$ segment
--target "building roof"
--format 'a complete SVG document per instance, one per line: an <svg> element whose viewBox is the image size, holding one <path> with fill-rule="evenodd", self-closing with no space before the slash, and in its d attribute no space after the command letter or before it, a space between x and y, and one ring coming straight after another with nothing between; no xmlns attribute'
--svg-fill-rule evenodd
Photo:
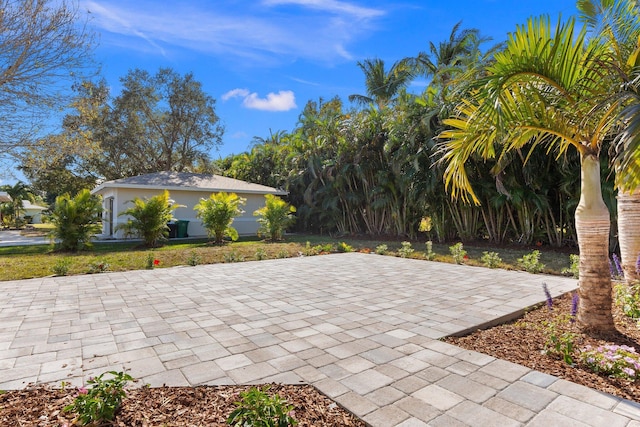
<svg viewBox="0 0 640 427"><path fill-rule="evenodd" d="M10 196L9 196L7 192L0 192L0 202L8 202L12 200Z"/></svg>
<svg viewBox="0 0 640 427"><path fill-rule="evenodd" d="M104 182L92 190L92 194L98 193L105 188L130 188L170 190L202 191L213 192L228 192L250 194L264 194L287 195L286 191L275 188L222 176L209 174L184 173L172 172L158 172L133 177L125 178Z"/></svg>
<svg viewBox="0 0 640 427"><path fill-rule="evenodd" d="M25 210L38 210L43 211L48 209L49 208L38 205L33 204L28 200L23 200L23 205L22 209Z"/></svg>

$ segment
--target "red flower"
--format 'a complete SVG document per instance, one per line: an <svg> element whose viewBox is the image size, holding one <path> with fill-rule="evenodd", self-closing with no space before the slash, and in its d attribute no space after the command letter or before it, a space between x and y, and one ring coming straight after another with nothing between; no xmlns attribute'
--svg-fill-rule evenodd
<svg viewBox="0 0 640 427"><path fill-rule="evenodd" d="M469 256L465 254L463 258L465 260L469 260Z"/></svg>
<svg viewBox="0 0 640 427"><path fill-rule="evenodd" d="M157 259L153 259L155 260L153 262L154 266L158 266L160 263L161 262Z"/></svg>

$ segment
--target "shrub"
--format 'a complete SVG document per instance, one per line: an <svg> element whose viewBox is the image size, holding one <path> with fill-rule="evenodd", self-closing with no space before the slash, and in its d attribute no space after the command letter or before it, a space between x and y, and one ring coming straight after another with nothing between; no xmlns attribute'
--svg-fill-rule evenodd
<svg viewBox="0 0 640 427"><path fill-rule="evenodd" d="M265 206L255 211L252 215L260 217L257 220L260 225L258 232L258 236L264 236L273 241L282 240L285 231L288 226L292 225L295 220L293 213L297 210L280 198L268 193L265 197Z"/></svg>
<svg viewBox="0 0 640 427"><path fill-rule="evenodd" d="M403 258L405 258L411 255L414 251L410 242L406 241L402 241L404 242L401 242L401 246L398 250L398 254Z"/></svg>
<svg viewBox="0 0 640 427"><path fill-rule="evenodd" d="M202 220L203 225L207 230L209 236L214 238L214 243L222 243L225 237L229 237L233 241L238 240L238 233L236 229L231 226L235 217L240 215L245 212L240 207L246 203L246 199L240 197L233 193L220 192L211 194L210 199L202 199L194 208L197 212L196 216Z"/></svg>
<svg viewBox="0 0 640 427"><path fill-rule="evenodd" d="M430 240L425 243L426 248L425 255L425 256L427 260L434 260L436 255L436 254L433 250L433 244L431 240Z"/></svg>
<svg viewBox="0 0 640 427"><path fill-rule="evenodd" d="M277 254L277 258L282 259L291 257L288 250L283 248Z"/></svg>
<svg viewBox="0 0 640 427"><path fill-rule="evenodd" d="M386 254L388 250L388 246L385 244L381 244L377 246L375 250L375 253L380 255L384 255Z"/></svg>
<svg viewBox="0 0 640 427"><path fill-rule="evenodd" d="M255 255L256 260L263 260L267 258L267 253L264 248L261 248L261 247L256 250Z"/></svg>
<svg viewBox="0 0 640 427"><path fill-rule="evenodd" d="M519 266L526 271L530 273L536 274L541 272L545 268L544 264L540 262L540 250L533 250L530 254L526 254L521 258L517 260Z"/></svg>
<svg viewBox="0 0 640 427"><path fill-rule="evenodd" d="M293 426L298 423L288 414L295 408L276 394L270 397L267 393L269 387L265 386L262 390L256 387L252 387L247 391L240 393L241 399L234 403L237 407L230 415L226 422L231 425L238 427L252 426L255 427L284 427Z"/></svg>
<svg viewBox="0 0 640 427"><path fill-rule="evenodd" d="M174 204L169 197L169 192L165 190L162 194L143 200L137 197L130 202L135 205L121 212L118 216L127 215L131 217L126 223L117 225L116 230L123 230L127 236L137 236L141 237L147 247L156 247L159 242L167 238L169 230L168 222L174 220L173 211L178 208L185 206Z"/></svg>
<svg viewBox="0 0 640 427"><path fill-rule="evenodd" d="M236 252L235 249L224 254L223 257L225 263L242 262L244 261L244 257Z"/></svg>
<svg viewBox="0 0 640 427"><path fill-rule="evenodd" d="M89 265L89 274L93 274L105 272L109 270L109 264L103 261L99 261L101 262L94 262Z"/></svg>
<svg viewBox="0 0 640 427"><path fill-rule="evenodd" d="M480 260L483 264L485 266L489 268L497 268L502 262L502 260L497 252L492 252L484 251L482 256Z"/></svg>
<svg viewBox="0 0 640 427"><path fill-rule="evenodd" d="M52 268L53 273L58 276L66 276L68 273L71 264L71 260L68 258L64 258L57 261Z"/></svg>
<svg viewBox="0 0 640 427"><path fill-rule="evenodd" d="M160 261L157 259L155 259L154 255L150 253L147 256L145 264L145 268L148 269L152 269L160 264Z"/></svg>
<svg viewBox="0 0 640 427"><path fill-rule="evenodd" d="M566 268L561 271L562 274L570 274L574 279L578 279L579 277L579 255L574 254L570 254L569 256L570 260L570 267Z"/></svg>
<svg viewBox="0 0 640 427"><path fill-rule="evenodd" d="M455 263L458 264L462 264L465 259L466 259L467 255L467 252L468 251L464 250L463 243L459 242L449 247L450 252L453 257Z"/></svg>
<svg viewBox="0 0 640 427"><path fill-rule="evenodd" d="M57 197L49 219L54 226L50 236L59 241L60 248L63 250L76 251L91 247L91 240L94 235L101 232L101 226L99 222L102 209L100 198L90 194L89 190L86 189L81 191L73 198L67 193Z"/></svg>
<svg viewBox="0 0 640 427"><path fill-rule="evenodd" d="M202 259L198 253L194 250L192 250L187 260L187 264L191 266L195 266L199 265L202 261Z"/></svg>
<svg viewBox="0 0 640 427"><path fill-rule="evenodd" d="M354 250L354 248L345 242L339 242L337 246L337 251L341 253L346 253L355 251Z"/></svg>
<svg viewBox="0 0 640 427"><path fill-rule="evenodd" d="M78 390L79 394L75 399L73 403L64 408L65 412L74 412L78 414L78 420L84 425L92 424L95 425L102 425L114 419L117 412L126 393L124 389L126 383L134 380L131 376L122 372L110 371L106 372L114 377L103 381L103 374L88 380L87 384L91 385L90 389L81 388Z"/></svg>

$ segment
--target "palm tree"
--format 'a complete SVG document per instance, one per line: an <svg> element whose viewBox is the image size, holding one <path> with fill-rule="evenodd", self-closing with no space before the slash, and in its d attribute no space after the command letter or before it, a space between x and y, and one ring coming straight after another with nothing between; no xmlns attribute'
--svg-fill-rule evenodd
<svg viewBox="0 0 640 427"><path fill-rule="evenodd" d="M9 215L15 224L20 214L23 209L23 200L35 201L35 198L32 192L30 186L21 181L17 181L14 185L5 185L0 187L0 191L6 192L11 198L11 202L5 202L9 204Z"/></svg>
<svg viewBox="0 0 640 427"><path fill-rule="evenodd" d="M367 95L352 94L348 98L350 102L354 102L365 105L374 104L381 110L391 104L400 92L410 81L413 76L409 68L400 62L395 62L389 70L385 70L385 64L383 60L378 58L374 59L367 59L357 63L358 67L362 70L365 75L365 85Z"/></svg>
<svg viewBox="0 0 640 427"><path fill-rule="evenodd" d="M600 34L604 42L609 48L609 64L627 81L622 90L614 95L620 100L627 103L627 107L621 114L623 129L616 139L616 182L618 189L618 236L623 270L628 283L640 279L640 274L637 270L637 263L640 256L640 181L640 100L640 45L638 41L640 34L640 8L637 1L627 0L578 0L578 6L583 20L593 33Z"/></svg>
<svg viewBox="0 0 640 427"><path fill-rule="evenodd" d="M487 69L487 77L479 81L457 108L457 117L444 121L451 129L441 133L443 157L446 167L444 175L445 184L453 197L472 198L475 203L479 203L465 168L466 161L477 156L486 159L500 157L528 146L532 150L541 145L546 147L548 153L560 157L572 146L580 154L581 168L581 194L575 217L580 253L580 275L578 321L588 331L612 331L614 327L611 311L612 297L608 262L609 212L602 198L599 157L601 145L613 126L619 110L617 102L602 107L601 101L613 91L614 77L603 74L608 70L600 65L606 53L606 47L595 38L588 39L586 30L576 31L573 18L566 23L558 23L553 34L549 17L532 18L509 37L505 51L495 54L495 63Z"/></svg>

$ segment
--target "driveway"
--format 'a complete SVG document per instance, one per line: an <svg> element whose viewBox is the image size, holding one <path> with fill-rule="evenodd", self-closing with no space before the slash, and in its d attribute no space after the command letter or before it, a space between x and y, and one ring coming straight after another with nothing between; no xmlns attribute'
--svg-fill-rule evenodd
<svg viewBox="0 0 640 427"><path fill-rule="evenodd" d="M514 364L444 343L437 338L503 320L544 299L541 283L546 282L554 296L574 289L577 281L565 278L356 253L300 258L0 282L0 389L19 389L33 382L82 384L82 380L108 370L130 370L131 375L150 385L246 384L267 382L310 383L373 426L476 425L640 425L639 405Z"/></svg>

